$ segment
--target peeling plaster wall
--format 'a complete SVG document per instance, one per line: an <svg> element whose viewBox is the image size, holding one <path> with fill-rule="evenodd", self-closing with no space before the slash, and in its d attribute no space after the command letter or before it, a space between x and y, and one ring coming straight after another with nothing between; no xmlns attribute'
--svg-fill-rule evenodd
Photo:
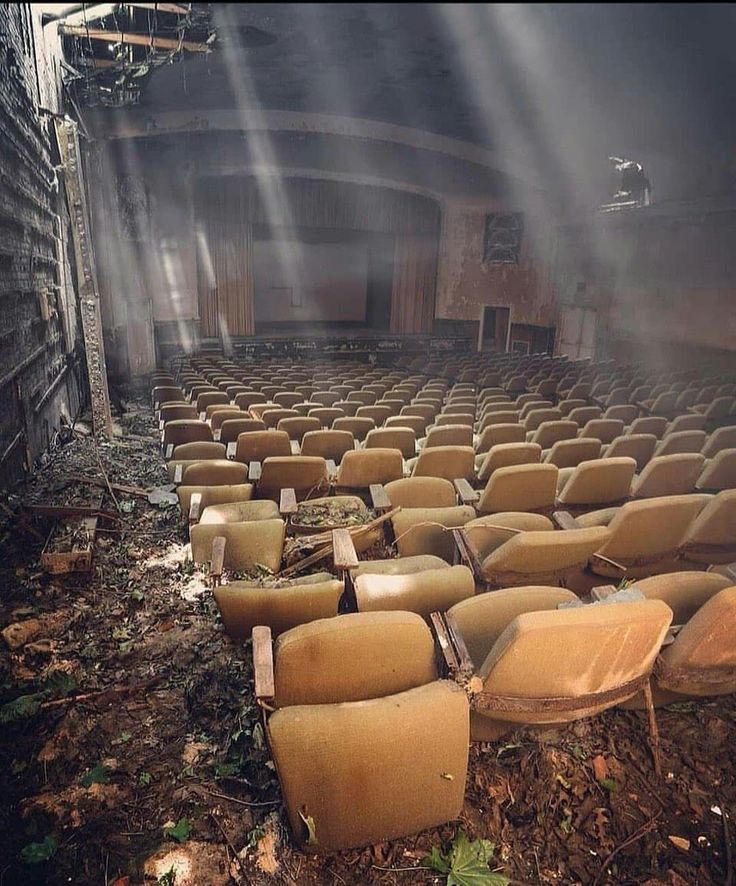
<svg viewBox="0 0 736 886"><path fill-rule="evenodd" d="M525 323L553 327L557 321L552 268L556 236L552 227L525 214L525 227L519 265L483 265L483 242L486 213L502 209L495 203L480 207L448 202L444 207L439 262L435 317L445 319L478 320L484 305L511 307L511 323Z"/></svg>
<svg viewBox="0 0 736 886"><path fill-rule="evenodd" d="M72 269L68 216L53 166L57 161L51 118L39 109L58 110L57 69L45 43L38 16L28 4L0 4L0 227L0 488L10 484L45 451L64 420L71 423L86 398L86 381L81 363L82 347Z"/></svg>
<svg viewBox="0 0 736 886"><path fill-rule="evenodd" d="M561 230L557 276L559 292L569 294L577 285L584 284L586 302L597 308L599 317L599 350L625 356L658 355L663 360L676 360L686 351L695 355L714 350L736 351L736 203L729 201L654 205L640 210L593 217Z"/></svg>

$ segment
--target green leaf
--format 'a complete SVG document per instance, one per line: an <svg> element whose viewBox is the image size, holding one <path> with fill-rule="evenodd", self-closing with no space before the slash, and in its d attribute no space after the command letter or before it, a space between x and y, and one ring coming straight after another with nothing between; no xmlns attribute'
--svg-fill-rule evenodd
<svg viewBox="0 0 736 886"><path fill-rule="evenodd" d="M615 780L608 778L600 779L599 784L607 790L612 793L617 792L619 788L617 783Z"/></svg>
<svg viewBox="0 0 736 886"><path fill-rule="evenodd" d="M186 818L182 818L172 827L165 827L164 830L165 835L172 838L180 843L184 843L188 838L191 831L191 826L189 822Z"/></svg>
<svg viewBox="0 0 736 886"><path fill-rule="evenodd" d="M126 731L122 731L118 737L110 743L115 746L126 743L132 738L132 733Z"/></svg>
<svg viewBox="0 0 736 886"><path fill-rule="evenodd" d="M431 854L423 860L422 864L447 874L447 886L506 886L510 881L504 875L493 872L489 869L489 863L492 859L495 846L491 841L485 840L470 841L462 830L457 834L446 857L434 846Z"/></svg>
<svg viewBox="0 0 736 886"><path fill-rule="evenodd" d="M0 723L8 723L32 717L39 710L43 697L41 693L37 693L19 696L11 702L5 704L0 707Z"/></svg>
<svg viewBox="0 0 736 886"><path fill-rule="evenodd" d="M144 787L148 786L152 783L153 779L151 773L146 771L142 771L138 777L138 782L139 786Z"/></svg>
<svg viewBox="0 0 736 886"><path fill-rule="evenodd" d="M110 768L100 763L98 763L83 776L80 780L80 784L86 788L88 788L95 783L108 783L111 770Z"/></svg>
<svg viewBox="0 0 736 886"><path fill-rule="evenodd" d="M421 866L429 867L442 873L448 873L450 870L450 865L438 847L434 846L430 855L421 860Z"/></svg>
<svg viewBox="0 0 736 886"><path fill-rule="evenodd" d="M21 852L21 858L27 864L35 864L52 859L58 848L58 843L51 835L47 835L42 842L31 843L25 846Z"/></svg>

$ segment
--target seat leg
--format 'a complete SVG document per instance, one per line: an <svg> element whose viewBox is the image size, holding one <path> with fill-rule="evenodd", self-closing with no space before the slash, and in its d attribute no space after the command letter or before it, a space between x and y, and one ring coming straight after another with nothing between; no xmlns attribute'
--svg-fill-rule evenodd
<svg viewBox="0 0 736 886"><path fill-rule="evenodd" d="M646 706L647 714L650 743L654 764L655 772L658 777L661 777L661 763L659 737L658 728L652 694L651 683L648 679L642 689Z"/></svg>

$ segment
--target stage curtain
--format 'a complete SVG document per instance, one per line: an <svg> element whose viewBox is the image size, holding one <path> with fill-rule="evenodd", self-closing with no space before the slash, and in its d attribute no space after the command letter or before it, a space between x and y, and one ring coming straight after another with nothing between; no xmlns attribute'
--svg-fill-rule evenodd
<svg viewBox="0 0 736 886"><path fill-rule="evenodd" d="M198 249L198 281L201 328L203 337L218 337L253 335L255 330L254 309L253 246L252 227L247 218L247 209L238 192L227 198L221 189L215 196L220 198L223 211L216 213L201 213L199 230L205 232Z"/></svg>
<svg viewBox="0 0 736 886"><path fill-rule="evenodd" d="M399 334L431 332L434 310L437 261L437 240L431 237L411 234L400 234L396 236L390 322L390 332Z"/></svg>

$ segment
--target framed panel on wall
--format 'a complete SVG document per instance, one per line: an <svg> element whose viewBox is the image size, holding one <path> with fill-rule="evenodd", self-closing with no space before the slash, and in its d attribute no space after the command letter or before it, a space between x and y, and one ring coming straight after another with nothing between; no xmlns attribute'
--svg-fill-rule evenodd
<svg viewBox="0 0 736 886"><path fill-rule="evenodd" d="M516 212L514 213L490 213L486 215L484 233L483 264L519 264L524 226L524 213Z"/></svg>

